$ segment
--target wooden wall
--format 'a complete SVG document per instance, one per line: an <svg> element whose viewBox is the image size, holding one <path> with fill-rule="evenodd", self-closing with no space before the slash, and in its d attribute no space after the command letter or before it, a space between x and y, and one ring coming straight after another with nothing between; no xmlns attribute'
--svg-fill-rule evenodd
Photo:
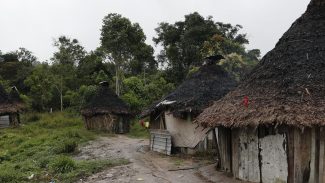
<svg viewBox="0 0 325 183"><path fill-rule="evenodd" d="M112 133L125 133L129 132L130 124L129 119L126 117L110 114L106 114L104 115L98 115L90 117L85 117L84 116L86 129L93 130L97 130L106 131Z"/></svg>
<svg viewBox="0 0 325 183"><path fill-rule="evenodd" d="M9 119L9 115L3 115L5 116L0 116L0 128L4 128L9 127L10 123Z"/></svg>
<svg viewBox="0 0 325 183"><path fill-rule="evenodd" d="M253 129L229 129L218 127L218 143L220 151L221 170L232 173L234 177L247 181L269 183L278 182L301 183L325 183L325 127L306 128L302 129L286 127L273 128L273 127Z"/></svg>
<svg viewBox="0 0 325 183"><path fill-rule="evenodd" d="M164 154L169 155L171 154L171 145L172 147L171 140L171 135L168 131L164 130L150 130L150 150Z"/></svg>
<svg viewBox="0 0 325 183"><path fill-rule="evenodd" d="M232 150L231 143L232 141L231 130L226 128L220 127L218 129L218 138L220 154L220 166L222 171L229 172L229 173L232 172Z"/></svg>

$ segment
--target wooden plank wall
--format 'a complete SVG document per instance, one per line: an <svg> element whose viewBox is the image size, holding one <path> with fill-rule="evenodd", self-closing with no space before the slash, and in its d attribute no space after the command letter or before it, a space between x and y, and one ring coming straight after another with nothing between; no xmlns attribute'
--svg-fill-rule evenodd
<svg viewBox="0 0 325 183"><path fill-rule="evenodd" d="M150 132L151 136L150 141L150 149L153 151L168 155L172 154L171 153L171 149L172 145L171 140L171 135L167 132L169 131L163 130L151 130Z"/></svg>
<svg viewBox="0 0 325 183"><path fill-rule="evenodd" d="M231 172L232 168L232 160L231 141L231 130L226 128L220 127L218 129L218 136L220 155L220 160L221 170L225 171L226 172Z"/></svg>
<svg viewBox="0 0 325 183"><path fill-rule="evenodd" d="M7 115L5 116L0 116L0 128L4 128L9 127L10 123L9 120L9 116Z"/></svg>
<svg viewBox="0 0 325 183"><path fill-rule="evenodd" d="M246 129L240 129L239 136L239 157L238 178L242 180L253 182L260 182L260 175L259 158L258 137L257 130L252 128L248 128Z"/></svg>
<svg viewBox="0 0 325 183"><path fill-rule="evenodd" d="M240 156L239 149L240 144L239 141L239 129L233 129L232 132L232 172L234 177L239 177L239 160Z"/></svg>

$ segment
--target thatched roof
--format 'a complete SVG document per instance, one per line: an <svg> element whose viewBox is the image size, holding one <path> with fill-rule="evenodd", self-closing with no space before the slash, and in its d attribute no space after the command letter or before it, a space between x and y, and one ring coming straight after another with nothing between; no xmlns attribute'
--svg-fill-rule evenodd
<svg viewBox="0 0 325 183"><path fill-rule="evenodd" d="M109 87L107 82L101 82L101 83L96 92L96 93L85 106L81 111L82 115L87 116L92 116L100 114L109 114L111 113L121 115L130 115L129 106L116 95Z"/></svg>
<svg viewBox="0 0 325 183"><path fill-rule="evenodd" d="M13 91L13 88L9 95L7 93L3 87L3 86L0 85L0 114L3 114L16 113L21 111L23 107L23 103L19 96L19 94L17 90Z"/></svg>
<svg viewBox="0 0 325 183"><path fill-rule="evenodd" d="M228 94L223 98L207 109L197 118L197 122L205 126L217 126L234 127L255 126L263 124L268 125L285 125L301 127L307 127L315 125L325 125L325 0L312 0L306 12L292 24L291 28L286 32L276 45L274 49L268 53L248 76L239 86L238 88ZM243 104L244 99L246 95L248 99L248 105Z"/></svg>
<svg viewBox="0 0 325 183"><path fill-rule="evenodd" d="M190 112L194 118L203 111L203 109L212 104L212 101L219 99L225 95L236 86L236 81L223 69L215 63L222 58L220 57L208 57L206 60L206 64L201 67L197 72L192 75L187 79L174 91L161 99L160 101L156 102L142 113L141 116L144 117L154 113L158 113L163 110L167 108L172 112L175 116L183 118L185 113Z"/></svg>

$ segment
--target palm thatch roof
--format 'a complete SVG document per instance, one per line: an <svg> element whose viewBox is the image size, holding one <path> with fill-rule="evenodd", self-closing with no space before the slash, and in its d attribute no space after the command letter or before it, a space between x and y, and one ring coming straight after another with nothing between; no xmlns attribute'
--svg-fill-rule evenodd
<svg viewBox="0 0 325 183"><path fill-rule="evenodd" d="M290 28L279 41L274 49L267 53L258 65L252 71L244 81L240 84L238 88L228 94L212 106L206 109L196 120L204 126L217 127L215 126L238 127L264 125L285 125L294 126L302 128L317 125L325 125L325 0L312 0L304 14L294 22Z"/></svg>
<svg viewBox="0 0 325 183"><path fill-rule="evenodd" d="M14 89L11 90L10 94L7 93L3 87L3 86L0 85L0 114L7 114L20 112L23 108L23 103L19 96L17 89L14 90ZM16 87L12 87L14 88Z"/></svg>
<svg viewBox="0 0 325 183"><path fill-rule="evenodd" d="M192 114L193 117L195 117L203 111L203 109L212 104L212 101L219 99L225 95L236 86L237 82L223 69L215 63L224 57L217 56L215 57L210 57L206 58L206 63L195 73L188 78L175 90L171 93L161 99L160 101L156 102L142 113L140 117L145 117L155 113L159 113L167 108L176 116L181 118L185 118L184 114L188 112Z"/></svg>
<svg viewBox="0 0 325 183"><path fill-rule="evenodd" d="M108 82L104 81L106 82L101 82L100 85L97 90L96 93L85 106L81 111L82 115L87 116L91 116L103 114L109 114L111 113L121 115L129 115L131 114L129 108L129 106L116 95L109 87Z"/></svg>

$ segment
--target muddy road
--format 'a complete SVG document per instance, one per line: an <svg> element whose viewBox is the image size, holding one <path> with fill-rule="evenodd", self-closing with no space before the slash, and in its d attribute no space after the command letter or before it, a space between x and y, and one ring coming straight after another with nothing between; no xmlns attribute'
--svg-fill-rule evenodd
<svg viewBox="0 0 325 183"><path fill-rule="evenodd" d="M102 137L81 148L79 154L75 159L117 159L124 158L129 160L130 164L109 168L80 181L77 183L131 183L135 182L144 183L193 183L204 182L236 183L238 182L220 175L216 177L216 173L213 169L212 165L207 165L212 162L194 160L191 158L185 158L169 157L148 151L148 140L142 139L134 139L121 135L114 137ZM177 170L183 168L193 168L195 169L182 170ZM176 170L178 171L169 171L171 170Z"/></svg>

